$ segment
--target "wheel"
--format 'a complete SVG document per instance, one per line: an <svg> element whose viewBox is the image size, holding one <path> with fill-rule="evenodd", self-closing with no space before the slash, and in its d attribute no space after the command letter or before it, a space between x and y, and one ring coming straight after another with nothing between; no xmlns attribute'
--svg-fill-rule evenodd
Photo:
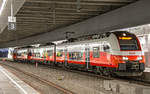
<svg viewBox="0 0 150 94"><path fill-rule="evenodd" d="M102 72L104 76L110 76L111 75L110 70L109 68L103 68L103 71Z"/></svg>

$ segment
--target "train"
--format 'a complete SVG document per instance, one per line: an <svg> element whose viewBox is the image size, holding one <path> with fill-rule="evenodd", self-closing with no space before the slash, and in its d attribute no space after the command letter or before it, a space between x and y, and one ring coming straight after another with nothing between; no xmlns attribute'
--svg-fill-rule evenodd
<svg viewBox="0 0 150 94"><path fill-rule="evenodd" d="M70 41L59 44L52 44L42 45L38 47L25 47L15 48L14 52L13 53L13 60L15 61L28 62L37 63L41 63L58 66L58 65L67 68L72 68L84 70L91 71L102 74L106 76L112 75L123 76L140 76L142 75L145 68L145 61L144 52L143 52L139 41L137 37L133 34L126 31L118 31L116 32L107 32L102 34L98 34L83 36L76 39L70 39Z"/></svg>

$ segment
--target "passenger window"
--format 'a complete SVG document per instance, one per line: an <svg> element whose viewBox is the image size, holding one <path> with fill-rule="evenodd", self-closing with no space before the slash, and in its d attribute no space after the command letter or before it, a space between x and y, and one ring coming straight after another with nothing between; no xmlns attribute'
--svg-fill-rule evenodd
<svg viewBox="0 0 150 94"><path fill-rule="evenodd" d="M83 58L83 53L81 52L70 52L69 55L69 59L72 60L82 60L83 59L82 56Z"/></svg>
<svg viewBox="0 0 150 94"><path fill-rule="evenodd" d="M17 56L21 56L21 53L17 53Z"/></svg>
<svg viewBox="0 0 150 94"><path fill-rule="evenodd" d="M47 53L45 49L43 52L43 57L46 58L47 57Z"/></svg>
<svg viewBox="0 0 150 94"><path fill-rule="evenodd" d="M100 56L99 47L93 47L93 57L95 58L99 58Z"/></svg>
<svg viewBox="0 0 150 94"><path fill-rule="evenodd" d="M103 46L104 52L110 52L110 49L109 45L105 45Z"/></svg>
<svg viewBox="0 0 150 94"><path fill-rule="evenodd" d="M40 57L40 53L38 52L39 53L35 53L35 57Z"/></svg>
<svg viewBox="0 0 150 94"><path fill-rule="evenodd" d="M48 57L49 56L53 56L53 50L47 50Z"/></svg>
<svg viewBox="0 0 150 94"><path fill-rule="evenodd" d="M58 50L57 53L57 57L62 57L63 53L63 50Z"/></svg>

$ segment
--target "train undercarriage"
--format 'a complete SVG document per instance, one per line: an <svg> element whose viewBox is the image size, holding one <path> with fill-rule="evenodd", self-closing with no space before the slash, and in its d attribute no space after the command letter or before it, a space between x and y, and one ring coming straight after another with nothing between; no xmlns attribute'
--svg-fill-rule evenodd
<svg viewBox="0 0 150 94"><path fill-rule="evenodd" d="M46 61L47 60L43 61L33 60L18 59L13 61L15 61L15 62L34 63L45 64L53 66L58 66L69 69L74 69L86 71L94 72L94 73L106 76L140 76L142 75L145 68L145 67L144 63L135 63L137 64L129 62L124 64L122 63L119 64L118 68L105 67L99 66L91 66L89 65L87 69L87 67L84 63L83 65L78 64L66 63L62 62L58 62Z"/></svg>

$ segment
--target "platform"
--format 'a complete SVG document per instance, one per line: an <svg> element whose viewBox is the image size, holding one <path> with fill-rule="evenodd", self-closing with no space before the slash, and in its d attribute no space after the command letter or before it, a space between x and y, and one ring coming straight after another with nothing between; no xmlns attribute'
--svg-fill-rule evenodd
<svg viewBox="0 0 150 94"><path fill-rule="evenodd" d="M38 92L30 86L21 80L10 72L6 70L6 69L1 66L0 67L0 94L41 94Z"/></svg>
<svg viewBox="0 0 150 94"><path fill-rule="evenodd" d="M150 68L146 67L144 71L145 72L150 72Z"/></svg>

